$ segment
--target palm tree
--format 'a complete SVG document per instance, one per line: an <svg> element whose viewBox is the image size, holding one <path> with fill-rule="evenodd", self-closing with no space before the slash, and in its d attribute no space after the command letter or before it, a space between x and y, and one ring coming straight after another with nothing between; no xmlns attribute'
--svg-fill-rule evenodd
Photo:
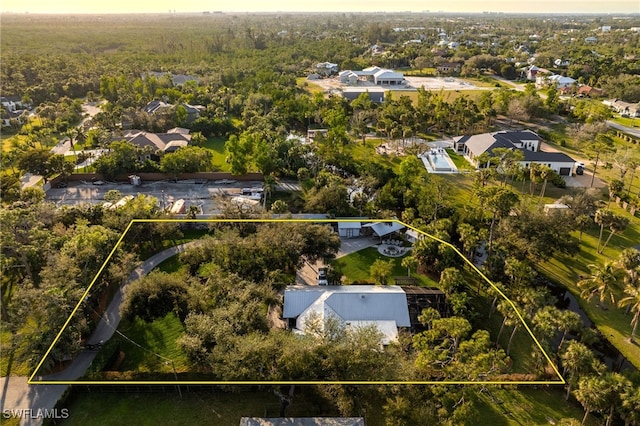
<svg viewBox="0 0 640 426"><path fill-rule="evenodd" d="M629 248L622 251L616 265L626 272L624 279L625 284L636 286L639 284L640 274L640 251L634 248Z"/></svg>
<svg viewBox="0 0 640 426"><path fill-rule="evenodd" d="M603 233L604 227L608 227L613 219L614 213L607 209L598 209L595 214L594 220L596 224L600 225L600 230L597 248L598 254L600 251L600 245Z"/></svg>
<svg viewBox="0 0 640 426"><path fill-rule="evenodd" d="M575 218L575 222L578 229L580 233L579 234L579 242L583 241L582 240L583 233L593 222L593 221L590 216L583 214L581 214Z"/></svg>
<svg viewBox="0 0 640 426"><path fill-rule="evenodd" d="M592 275L583 279L576 284L582 289L581 296L588 301L592 299L594 295L599 294L599 299L600 303L604 303L606 299L611 299L611 303L615 303L615 298L612 287L617 281L615 266L609 262L600 267L595 264L588 265Z"/></svg>
<svg viewBox="0 0 640 426"><path fill-rule="evenodd" d="M578 313L568 310L561 310L558 319L557 317L557 322L559 329L563 334L557 348L558 352L565 341L566 337L569 332L575 332L581 329L583 325L582 319Z"/></svg>
<svg viewBox="0 0 640 426"><path fill-rule="evenodd" d="M611 238L615 233L619 233L624 231L629 224L629 220L625 217L619 216L614 214L610 223L609 224L610 233L607 239L603 245L597 253L602 253L606 247L609 242Z"/></svg>
<svg viewBox="0 0 640 426"><path fill-rule="evenodd" d="M629 310L634 313L631 323L633 327L630 339L631 344L635 342L635 337L638 325L640 321L640 287L629 285L624 288L624 293L628 295L619 301L618 304L621 308L627 306L631 309Z"/></svg>
<svg viewBox="0 0 640 426"><path fill-rule="evenodd" d="M625 422L625 426L632 424L640 424L640 386L629 386L620 394L621 402L621 411L620 415Z"/></svg>
<svg viewBox="0 0 640 426"><path fill-rule="evenodd" d="M77 136L77 130L72 128L68 130L63 134L69 138L71 148L74 154L76 167L74 168L77 168L77 154L75 146L74 140Z"/></svg>
<svg viewBox="0 0 640 426"><path fill-rule="evenodd" d="M407 276L410 277L411 275L411 269L416 267L417 265L417 260L415 256L411 255L403 258L401 263L403 267L407 267Z"/></svg>
<svg viewBox="0 0 640 426"><path fill-rule="evenodd" d="M581 424L584 425L590 412L596 411L597 412L603 411L607 405L606 390L609 385L609 383L603 378L595 376L589 376L581 379L579 383L579 387L574 394L585 410L585 416L584 416Z"/></svg>
<svg viewBox="0 0 640 426"><path fill-rule="evenodd" d="M264 175L263 192L263 206L266 210L267 203L267 200L273 193L275 189L276 183L276 181L274 177L270 175L266 175L265 177Z"/></svg>
<svg viewBox="0 0 640 426"><path fill-rule="evenodd" d="M544 165L539 168L540 177L543 181L543 183L538 201L539 205L541 201L544 196L545 193L548 180L555 172L549 167Z"/></svg>
<svg viewBox="0 0 640 426"><path fill-rule="evenodd" d="M596 358L593 352L584 344L575 340L569 342L566 350L562 353L560 357L563 368L563 376L569 374L569 380L567 380L567 392L565 398L568 400L572 387L582 375L591 372L594 368Z"/></svg>

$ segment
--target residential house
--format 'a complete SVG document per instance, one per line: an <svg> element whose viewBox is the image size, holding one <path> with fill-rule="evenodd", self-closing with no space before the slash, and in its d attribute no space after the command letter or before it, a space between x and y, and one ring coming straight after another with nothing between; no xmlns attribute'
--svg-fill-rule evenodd
<svg viewBox="0 0 640 426"><path fill-rule="evenodd" d="M186 123L190 123L194 121L200 117L200 113L206 109L204 106L198 105L192 105L185 103L181 104L185 109L187 113Z"/></svg>
<svg viewBox="0 0 640 426"><path fill-rule="evenodd" d="M152 115L160 112L165 111L173 107L173 105L159 100L153 100L143 107L143 111L147 112L147 113ZM206 108L200 105L191 105L183 102L182 106L186 111L187 115L186 120L187 123L193 122L195 120L200 117L200 112Z"/></svg>
<svg viewBox="0 0 640 426"><path fill-rule="evenodd" d="M439 74L451 75L452 74L457 74L461 71L461 67L460 63L456 62L444 62L437 65L436 69Z"/></svg>
<svg viewBox="0 0 640 426"><path fill-rule="evenodd" d="M551 72L547 69L539 67L535 65L530 65L529 67L524 69L524 73L527 80L532 81L536 81L536 79L544 75L548 75Z"/></svg>
<svg viewBox="0 0 640 426"><path fill-rule="evenodd" d="M397 286L354 285L344 286L290 286L285 289L284 298L283 318L287 321L288 327L296 333L305 334L311 322L322 330L330 318L338 320L348 328L354 328L374 325L382 334L381 343L385 345L397 341L399 328L407 328L411 326L406 295L403 289Z"/></svg>
<svg viewBox="0 0 640 426"><path fill-rule="evenodd" d="M172 105L160 100L153 100L143 107L142 109L149 114L154 114L164 109L169 109Z"/></svg>
<svg viewBox="0 0 640 426"><path fill-rule="evenodd" d="M315 65L315 69L317 73L323 75L328 76L333 74L337 74L339 69L338 64L327 62L320 62Z"/></svg>
<svg viewBox="0 0 640 426"><path fill-rule="evenodd" d="M570 87L578 83L576 80L570 77L555 74L548 76L538 76L536 79L536 87L540 88L549 86L554 85L559 89Z"/></svg>
<svg viewBox="0 0 640 426"><path fill-rule="evenodd" d="M603 96L604 92L602 89L596 88L586 85L581 85L578 89L576 94L580 97L588 96L589 97L598 97Z"/></svg>
<svg viewBox="0 0 640 426"><path fill-rule="evenodd" d="M339 78L340 82L345 84L352 85L356 85L359 79L359 75L355 72L350 70L344 70L339 73Z"/></svg>
<svg viewBox="0 0 640 426"><path fill-rule="evenodd" d="M153 133L137 130L129 130L122 136L126 141L134 145L142 148L146 147L150 147L153 152L173 152L179 148L190 144L191 136L188 129L179 128L175 128L163 133Z"/></svg>
<svg viewBox="0 0 640 426"><path fill-rule="evenodd" d="M607 100L603 101L603 104L607 105L617 113L624 116L633 117L640 117L640 103L630 103L617 99Z"/></svg>
<svg viewBox="0 0 640 426"><path fill-rule="evenodd" d="M28 107L23 104L20 97L14 96L0 96L0 102L7 112L12 112L26 108Z"/></svg>
<svg viewBox="0 0 640 426"><path fill-rule="evenodd" d="M565 176L572 176L576 161L564 153L556 152L546 152L540 151L541 137L534 132L529 130L523 131L502 131L475 135L454 137L454 149L458 152L463 154L469 162L477 167L486 167L486 164L478 164L478 157L486 152L491 156L495 148L504 148L523 151L524 159L519 163L528 169L533 163L546 165L559 174Z"/></svg>
<svg viewBox="0 0 640 426"><path fill-rule="evenodd" d="M22 118L24 113L28 112L28 108L31 106L22 103L21 98L13 96L2 97L0 97L0 103L4 109L2 116L1 123L3 127L9 127L11 124L11 120L13 119L17 120L18 123L22 124Z"/></svg>
<svg viewBox="0 0 640 426"><path fill-rule="evenodd" d="M365 81L370 82L376 85L400 85L404 84L404 76L402 73L393 71L388 69L384 69L377 67L369 67L359 71L346 70L339 73L341 83L355 84L359 81Z"/></svg>

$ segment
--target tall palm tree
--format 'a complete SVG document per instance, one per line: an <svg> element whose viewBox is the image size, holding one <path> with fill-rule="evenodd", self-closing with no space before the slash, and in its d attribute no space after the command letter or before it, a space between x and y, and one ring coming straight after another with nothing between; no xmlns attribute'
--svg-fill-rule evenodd
<svg viewBox="0 0 640 426"><path fill-rule="evenodd" d="M599 412L604 410L608 405L607 403L606 390L609 385L605 379L597 376L590 376L584 377L579 381L579 387L574 394L585 410L585 416L584 416L581 424L584 425L589 414L594 411Z"/></svg>
<svg viewBox="0 0 640 426"><path fill-rule="evenodd" d="M630 306L630 311L634 313L631 323L633 327L630 339L631 343L635 343L635 337L638 325L640 321L640 287L637 286L627 285L624 290L624 293L628 295L628 296L621 299L618 303L619 307L623 307Z"/></svg>
<svg viewBox="0 0 640 426"><path fill-rule="evenodd" d="M640 386L629 386L620 394L621 402L621 411L620 415L625 422L625 426L632 424L640 424Z"/></svg>
<svg viewBox="0 0 640 426"><path fill-rule="evenodd" d="M263 206L266 210L267 202L268 198L272 195L275 190L276 185L276 181L274 177L270 175L266 175L265 177L264 175L263 192Z"/></svg>
<svg viewBox="0 0 640 426"><path fill-rule="evenodd" d="M599 237L597 245L597 250L599 253L601 241L604 229L604 227L608 227L613 219L614 213L607 209L598 209L595 214L594 220L596 224L600 225L600 230Z"/></svg>
<svg viewBox="0 0 640 426"><path fill-rule="evenodd" d="M545 165L544 165L539 168L540 178L543 182L543 183L539 197L538 202L539 205L544 196L549 178L551 178L555 172L549 167Z"/></svg>
<svg viewBox="0 0 640 426"><path fill-rule="evenodd" d="M613 292L613 286L617 281L616 271L614 266L610 261L601 266L594 264L588 265L591 275L577 282L577 285L582 289L581 296L582 297L589 301L598 293L600 303L605 303L606 299L610 299L611 303L615 303L615 296Z"/></svg>
<svg viewBox="0 0 640 426"><path fill-rule="evenodd" d="M584 344L573 339L568 345L566 350L562 353L560 357L563 368L563 376L569 374L569 380L567 380L567 392L565 397L568 401L572 386L575 385L579 378L586 373L592 372L596 359L595 354Z"/></svg>
<svg viewBox="0 0 640 426"><path fill-rule="evenodd" d="M622 251L617 261L617 266L624 270L626 274L624 278L624 283L633 286L637 286L640 282L640 251L634 248L629 248Z"/></svg>
<svg viewBox="0 0 640 426"><path fill-rule="evenodd" d="M629 224L629 220L625 217L619 216L614 214L610 223L609 224L610 233L608 237L603 245L597 253L602 253L606 247L612 237L616 233L623 232Z"/></svg>

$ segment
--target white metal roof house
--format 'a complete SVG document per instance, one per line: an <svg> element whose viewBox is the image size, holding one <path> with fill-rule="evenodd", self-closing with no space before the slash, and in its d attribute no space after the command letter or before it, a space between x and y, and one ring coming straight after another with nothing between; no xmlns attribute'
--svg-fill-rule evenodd
<svg viewBox="0 0 640 426"><path fill-rule="evenodd" d="M348 327L359 327L371 325L375 325L383 335L381 343L386 345L398 339L398 327L407 327L411 325L406 295L403 289L398 286L353 285L347 286L291 286L285 289L284 298L283 318L289 322L289 326L294 332L305 333L307 321L316 318L322 319L322 325L330 318L336 318L342 322Z"/></svg>
<svg viewBox="0 0 640 426"><path fill-rule="evenodd" d="M538 76L536 79L536 87L545 87L551 85L555 85L558 89L565 88L575 85L577 82L576 80L570 77L555 74L548 76Z"/></svg>
<svg viewBox="0 0 640 426"><path fill-rule="evenodd" d="M365 227L370 227L376 236L381 237L388 235L401 230L405 228L405 226L397 222L377 222L373 223L369 223L362 226Z"/></svg>
<svg viewBox="0 0 640 426"><path fill-rule="evenodd" d="M346 70L339 73L340 81L343 83L354 84L359 80L368 81L372 82L376 85L402 85L404 82L404 77L403 73L377 67L376 65L372 67L368 67L360 71L356 71Z"/></svg>

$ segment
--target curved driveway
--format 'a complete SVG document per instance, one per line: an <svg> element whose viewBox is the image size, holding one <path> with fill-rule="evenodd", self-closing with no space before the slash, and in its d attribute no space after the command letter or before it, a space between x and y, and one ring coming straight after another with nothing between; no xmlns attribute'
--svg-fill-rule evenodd
<svg viewBox="0 0 640 426"><path fill-rule="evenodd" d="M38 410L52 410L66 389L67 385L50 384L58 381L67 382L76 380L83 376L97 354L96 350L83 350L65 370L46 376L39 376L34 379L49 384L27 385L27 377L19 376L0 377L0 388L2 392L0 396L0 416L4 410L31 410L29 415L22 417L21 425L42 425L42 419L37 417ZM163 261L197 244L198 240L187 243L170 248L156 254L143 262L128 276L126 284L122 285L111 301L94 332L86 343L93 344L107 341L112 337L120 322L120 306L123 296L123 290L127 284L146 275Z"/></svg>

